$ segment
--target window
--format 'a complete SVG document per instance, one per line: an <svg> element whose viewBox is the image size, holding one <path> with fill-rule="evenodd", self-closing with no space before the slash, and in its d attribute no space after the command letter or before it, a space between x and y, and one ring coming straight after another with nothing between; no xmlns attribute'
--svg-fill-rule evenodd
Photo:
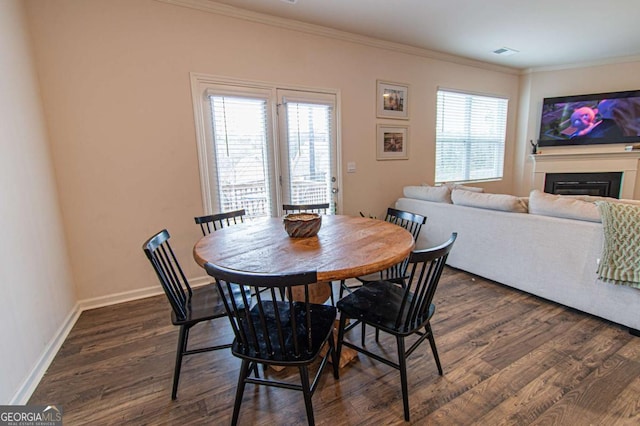
<svg viewBox="0 0 640 426"><path fill-rule="evenodd" d="M452 91L438 90L437 97L436 140L436 183L499 179L503 176L504 155L508 99Z"/></svg>
<svg viewBox="0 0 640 426"><path fill-rule="evenodd" d="M222 212L245 209L250 217L270 216L272 212L272 204L269 196L272 192L269 153L269 133L267 129L267 99L210 94L209 98L211 115L213 153L215 161L211 164L215 177L216 203Z"/></svg>
<svg viewBox="0 0 640 426"><path fill-rule="evenodd" d="M330 212L338 211L339 184L336 121L336 93L331 91L307 91L280 88L266 84L223 80L192 73L192 83L204 214L244 209L250 218L280 215L282 204L303 204L330 203Z"/></svg>

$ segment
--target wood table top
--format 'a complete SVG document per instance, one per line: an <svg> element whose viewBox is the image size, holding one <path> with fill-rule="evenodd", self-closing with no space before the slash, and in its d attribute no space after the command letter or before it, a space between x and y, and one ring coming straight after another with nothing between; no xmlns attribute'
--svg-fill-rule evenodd
<svg viewBox="0 0 640 426"><path fill-rule="evenodd" d="M323 215L321 228L316 237L306 238L290 238L285 231L282 218L264 218L227 227L216 231L202 238L195 244L193 252L196 262L201 266L208 262L216 265L247 272L277 274L315 270L319 281L331 281L351 278L380 271L400 262L408 256L415 244L412 235L402 227L380 220L340 215Z"/></svg>

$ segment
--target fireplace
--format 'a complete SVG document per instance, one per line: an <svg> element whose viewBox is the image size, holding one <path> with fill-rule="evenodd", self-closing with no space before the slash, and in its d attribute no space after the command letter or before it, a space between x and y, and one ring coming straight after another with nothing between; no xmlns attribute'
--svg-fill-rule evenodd
<svg viewBox="0 0 640 426"><path fill-rule="evenodd" d="M620 194L623 172L607 172L603 173L545 173L544 192L563 195L587 195L620 198Z"/></svg>
<svg viewBox="0 0 640 426"><path fill-rule="evenodd" d="M533 162L533 179L532 188L553 193L553 189L545 190L545 182L548 176L554 174L581 174L602 173L606 174L613 172L623 175L619 190L609 189L613 196L625 199L634 199L635 190L640 177L638 173L640 162L640 150L628 151L586 152L575 149L564 151L554 151L550 150L530 156ZM570 178L563 181L575 182ZM599 188L597 193L601 193ZM589 193L594 192L590 189ZM563 190L567 190L566 186Z"/></svg>

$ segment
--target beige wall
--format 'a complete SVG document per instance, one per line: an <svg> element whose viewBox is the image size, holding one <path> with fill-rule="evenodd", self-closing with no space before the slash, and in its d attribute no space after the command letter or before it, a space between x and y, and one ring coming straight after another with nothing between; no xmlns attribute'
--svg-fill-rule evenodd
<svg viewBox="0 0 640 426"><path fill-rule="evenodd" d="M190 277L204 275L192 260L191 249L199 234L192 217L202 212L189 72L194 72L284 84L339 89L342 101L343 213L354 214L361 211L380 216L400 194L404 185L433 181L434 157L435 92L438 86L504 95L517 105L518 75L453 64L250 22L150 0L28 1L32 29L62 208L79 299L95 298L158 285L141 249L142 242L153 233L167 226ZM378 78L410 84L410 157L409 161L375 161L375 83ZM486 184L487 188L501 192L511 191L515 108L510 117L505 181ZM357 162L357 173L348 175L344 169L348 160Z"/></svg>
<svg viewBox="0 0 640 426"><path fill-rule="evenodd" d="M72 323L75 301L99 304L144 294L159 286L141 250L141 243L153 233L167 226L190 278L204 275L191 259L191 249L199 234L192 217L202 213L189 73L194 72L288 85L338 89L341 95L344 214L363 212L379 215L401 194L402 186L433 181L434 157L435 92L438 86L506 96L510 99L504 181L480 184L490 191L528 193L530 188L529 139L536 139L542 97L639 88L640 62L568 70L536 72L519 77L513 73L450 63L282 29L149 0L5 0L0 3L0 136L2 151L0 166L2 197L0 223L4 229L0 273L0 287L8 296L0 316L3 342L11 342L0 369L0 401L9 402L17 387L28 393L29 383L24 383L51 349L51 339L64 334L59 328ZM375 87L376 78L410 84L410 161L375 161ZM36 77L21 6L27 4L27 22L33 42ZM344 169L348 161L357 162L357 173L348 175Z"/></svg>
<svg viewBox="0 0 640 426"><path fill-rule="evenodd" d="M75 291L72 283L45 126L31 54L23 7L20 0L2 0L0 4L0 119L0 224L2 239L0 246L0 293L3 297L0 312L2 359L0 366L0 404L23 403L37 381L29 382L30 373L42 362L42 356L52 349L52 340L63 326L76 301Z"/></svg>
<svg viewBox="0 0 640 426"><path fill-rule="evenodd" d="M636 90L640 88L640 60L626 62L588 67L533 72L522 77L521 82L520 110L517 143L518 149L515 158L515 169L521 171L520 177L516 171L514 190L522 195L526 194L530 191L532 183L532 161L529 157L529 141L538 139L540 118L543 98L560 96L609 92L627 90ZM609 145L593 145L586 147L548 147L542 148L546 152L569 151L573 153L607 151L624 149L624 145L616 144ZM640 199L640 175L635 186L635 199Z"/></svg>

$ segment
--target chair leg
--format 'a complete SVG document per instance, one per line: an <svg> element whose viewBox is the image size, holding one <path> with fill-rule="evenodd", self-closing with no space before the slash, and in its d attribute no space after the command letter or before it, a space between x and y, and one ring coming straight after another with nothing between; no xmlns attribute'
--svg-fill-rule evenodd
<svg viewBox="0 0 640 426"><path fill-rule="evenodd" d="M408 383L406 365L406 358L404 340L402 336L396 336L398 351L398 361L401 378L401 384L403 401L404 413L404 418L406 422L410 421L409 407L408 390Z"/></svg>
<svg viewBox="0 0 640 426"><path fill-rule="evenodd" d="M240 408L242 401L245 385L245 381L250 373L251 366L251 362L243 359L242 362L238 381L234 406L231 424L233 426L237 425L239 414Z"/></svg>
<svg viewBox="0 0 640 426"><path fill-rule="evenodd" d="M364 347L365 345L366 326L366 325L364 321L362 321L361 334L361 346Z"/></svg>
<svg viewBox="0 0 640 426"><path fill-rule="evenodd" d="M306 410L308 421L309 426L314 426L315 422L314 419L313 408L311 398L312 397L311 392L310 386L307 366L305 365L299 367L299 370L301 378L302 389L304 397Z"/></svg>
<svg viewBox="0 0 640 426"><path fill-rule="evenodd" d="M329 348L330 352L331 350L331 360L332 362L334 379L338 380L339 378L339 359L337 356L335 340L334 335L332 330L332 333L328 340Z"/></svg>
<svg viewBox="0 0 640 426"><path fill-rule="evenodd" d="M331 305L334 306L335 306L335 301L333 289L333 282L331 281L326 282L328 283L330 291L330 295Z"/></svg>
<svg viewBox="0 0 640 426"><path fill-rule="evenodd" d="M250 367L249 374L253 371L255 376L255 378L260 378L259 367L258 368L259 364L257 363L252 363Z"/></svg>
<svg viewBox="0 0 640 426"><path fill-rule="evenodd" d="M365 324L366 323L362 322L362 346L365 346L365 333L366 335L365 328ZM375 328L375 339L376 343L379 343L379 329L377 328Z"/></svg>
<svg viewBox="0 0 640 426"><path fill-rule="evenodd" d="M340 316L339 326L338 333L338 338L336 352L336 356L339 360L340 358L342 348L344 336L347 317L344 313L341 313Z"/></svg>
<svg viewBox="0 0 640 426"><path fill-rule="evenodd" d="M188 329L185 325L180 326L178 341L177 347L172 389L171 399L175 400L177 396L177 392L182 361L183 355L185 351L187 346L188 336Z"/></svg>
<svg viewBox="0 0 640 426"><path fill-rule="evenodd" d="M436 364L438 369L439 375L443 376L443 372L438 354L435 341L432 330L430 324L425 325L425 329L428 334L428 338Z"/></svg>

